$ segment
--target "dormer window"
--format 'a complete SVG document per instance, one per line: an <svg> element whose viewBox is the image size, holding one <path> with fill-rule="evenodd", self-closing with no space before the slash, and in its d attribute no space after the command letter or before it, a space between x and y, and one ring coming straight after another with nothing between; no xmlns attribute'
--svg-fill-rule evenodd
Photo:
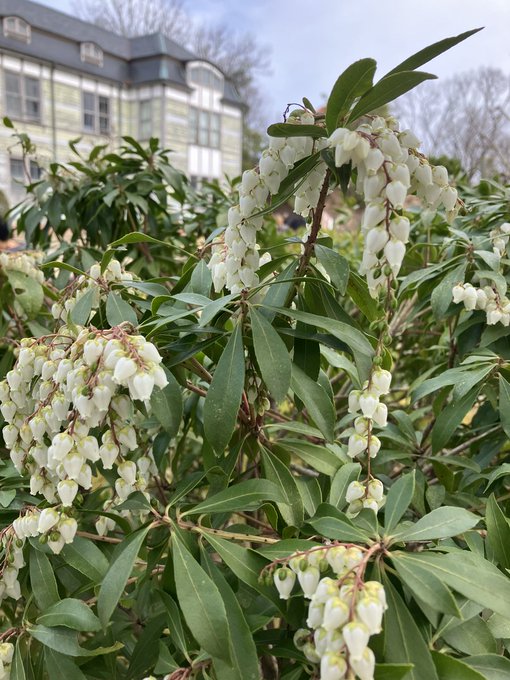
<svg viewBox="0 0 510 680"><path fill-rule="evenodd" d="M191 84L209 88L223 93L223 76L215 69L213 67L206 64L196 64L198 65L193 65L188 68L189 80Z"/></svg>
<svg viewBox="0 0 510 680"><path fill-rule="evenodd" d="M26 21L19 17L13 16L9 16L3 18L3 32L5 37L13 38L22 41L29 44L31 40L31 26Z"/></svg>
<svg viewBox="0 0 510 680"><path fill-rule="evenodd" d="M103 50L99 46L92 42L83 42L80 49L81 61L99 66L103 66Z"/></svg>

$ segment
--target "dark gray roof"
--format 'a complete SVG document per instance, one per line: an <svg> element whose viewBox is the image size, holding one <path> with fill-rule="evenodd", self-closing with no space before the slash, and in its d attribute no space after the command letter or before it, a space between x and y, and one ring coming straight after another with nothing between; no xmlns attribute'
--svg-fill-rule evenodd
<svg viewBox="0 0 510 680"><path fill-rule="evenodd" d="M199 59L196 55L160 33L132 38L127 38L87 22L29 0L0 0L0 16L19 16L32 26L32 41L28 44L6 37L0 32L0 47L8 50L74 70L126 85L137 85L156 82L168 82L189 90L185 75L185 65L187 61ZM80 43L91 41L103 49L104 58L102 67L80 61ZM237 106L242 106L242 102L233 84L225 78L224 101Z"/></svg>

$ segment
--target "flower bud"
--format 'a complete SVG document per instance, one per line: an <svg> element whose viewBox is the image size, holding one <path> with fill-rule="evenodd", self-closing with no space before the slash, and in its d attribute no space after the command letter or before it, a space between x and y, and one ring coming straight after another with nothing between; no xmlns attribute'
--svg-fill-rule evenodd
<svg viewBox="0 0 510 680"><path fill-rule="evenodd" d="M78 484L74 480L69 479L60 481L57 485L57 491L60 498L64 506L71 506L76 495L78 491Z"/></svg>
<svg viewBox="0 0 510 680"><path fill-rule="evenodd" d="M345 625L342 632L349 654L350 661L358 659L361 659L366 648L370 637L368 629L364 623L353 621Z"/></svg>
<svg viewBox="0 0 510 680"><path fill-rule="evenodd" d="M349 608L338 596L330 599L325 603L323 622L324 628L329 631L340 627L349 619Z"/></svg>
<svg viewBox="0 0 510 680"><path fill-rule="evenodd" d="M53 527L54 527L59 520L59 515L57 511L53 508L46 508L41 511L39 516L38 525L38 529L39 533L45 533L49 531Z"/></svg>
<svg viewBox="0 0 510 680"><path fill-rule="evenodd" d="M384 486L381 481L376 479L372 479L368 485L368 495L372 498L379 502L383 499L384 491Z"/></svg>
<svg viewBox="0 0 510 680"><path fill-rule="evenodd" d="M303 591L305 598L310 599L315 592L320 578L320 572L318 568L312 566L308 566L305 570L299 571L297 575L298 576L298 580Z"/></svg>
<svg viewBox="0 0 510 680"><path fill-rule="evenodd" d="M356 673L360 680L373 680L375 667L375 657L373 651L367 646L360 658L349 658L350 664L354 672Z"/></svg>
<svg viewBox="0 0 510 680"><path fill-rule="evenodd" d="M361 499L365 496L366 490L364 485L358 481L353 481L348 486L345 499L347 503L352 503L353 501Z"/></svg>
<svg viewBox="0 0 510 680"><path fill-rule="evenodd" d="M273 576L275 585L279 593L280 599L288 600L292 591L296 578L296 576L294 572L286 567L275 570Z"/></svg>
<svg viewBox="0 0 510 680"><path fill-rule="evenodd" d="M321 680L341 680L345 677L347 670L347 664L345 660L342 656L328 651L321 659L320 668L320 676Z"/></svg>

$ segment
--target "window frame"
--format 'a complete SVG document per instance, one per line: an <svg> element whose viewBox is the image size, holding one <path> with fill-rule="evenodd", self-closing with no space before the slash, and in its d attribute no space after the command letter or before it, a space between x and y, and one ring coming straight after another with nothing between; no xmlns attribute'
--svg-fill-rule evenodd
<svg viewBox="0 0 510 680"><path fill-rule="evenodd" d="M8 117L23 121L29 123L42 124L42 104L40 80L30 75L5 69L4 74L5 108L5 112ZM17 92L8 89L8 78L16 77L18 86ZM9 98L17 98L19 105L15 111L9 109ZM33 116L28 109L27 103L36 103L37 114ZM29 93L28 86L30 83L36 85L37 95Z"/></svg>
<svg viewBox="0 0 510 680"><path fill-rule="evenodd" d="M196 63L188 67L188 78L190 85L198 87L205 87L220 93L223 94L224 90L224 76L219 72L205 64Z"/></svg>
<svg viewBox="0 0 510 680"><path fill-rule="evenodd" d="M210 110L204 109L198 107L190 106L189 113L189 143L198 146L211 149L221 149L221 114Z"/></svg>
<svg viewBox="0 0 510 680"><path fill-rule="evenodd" d="M85 134L90 134L98 136L107 137L111 135L111 116L110 97L93 92L89 90L82 90L82 99L81 103L82 111L82 129ZM86 106L86 97L93 97L93 107ZM92 126L87 126L85 122L87 116L92 117ZM103 104L106 104L106 111L102 110Z"/></svg>
<svg viewBox="0 0 510 680"><path fill-rule="evenodd" d="M4 16L2 21L3 35L6 37L15 39L30 44L31 40L31 26L27 21L20 17L15 15ZM9 22L14 22L14 28L9 27Z"/></svg>
<svg viewBox="0 0 510 680"><path fill-rule="evenodd" d="M25 172L24 160L15 156L9 156L9 169L11 185L20 186L20 184L27 185L27 178ZM36 161L30 159L29 163L30 183L40 181L42 169ZM21 174L17 175L13 173L13 165L18 163L21 170Z"/></svg>

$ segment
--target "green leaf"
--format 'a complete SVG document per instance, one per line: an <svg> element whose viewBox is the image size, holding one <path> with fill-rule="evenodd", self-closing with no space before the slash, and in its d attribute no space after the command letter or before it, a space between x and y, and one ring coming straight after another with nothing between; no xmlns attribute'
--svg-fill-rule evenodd
<svg viewBox="0 0 510 680"><path fill-rule="evenodd" d="M510 384L500 373L499 378L499 413L502 427L507 437L510 437Z"/></svg>
<svg viewBox="0 0 510 680"><path fill-rule="evenodd" d="M326 110L326 124L329 135L337 128L341 120L349 110L353 102L367 91L372 85L377 64L374 59L366 58L357 61L350 65L338 78L333 87L328 99Z"/></svg>
<svg viewBox="0 0 510 680"><path fill-rule="evenodd" d="M164 604L169 625L170 635L177 648L186 656L187 651L187 643L178 606L172 597L167 593L163 591L157 591Z"/></svg>
<svg viewBox="0 0 510 680"><path fill-rule="evenodd" d="M404 583L420 601L439 612L461 618L461 614L459 610L455 599L449 588L438 578L428 570L416 564L406 561L405 556L400 557L400 554L392 553L392 560L397 572Z"/></svg>
<svg viewBox="0 0 510 680"><path fill-rule="evenodd" d="M455 284L464 282L467 263L465 260L459 266L448 272L434 288L431 295L431 305L434 315L437 320L443 319L452 301L452 289Z"/></svg>
<svg viewBox="0 0 510 680"><path fill-rule="evenodd" d="M260 680L260 671L256 647L244 614L238 601L231 588L218 568L212 561L208 554L204 550L205 568L217 587L225 605L228 616L230 636L229 635L231 661L227 663L217 658L214 663L218 676L227 680Z"/></svg>
<svg viewBox="0 0 510 680"><path fill-rule="evenodd" d="M387 103L391 102L412 89L427 79L434 79L437 77L429 73L414 71L401 71L387 76L376 83L358 102L354 107L350 114L349 121L353 121L366 114L374 111Z"/></svg>
<svg viewBox="0 0 510 680"><path fill-rule="evenodd" d="M52 680L87 680L87 678L76 664L67 657L48 647L45 648L44 655L45 663L49 678Z"/></svg>
<svg viewBox="0 0 510 680"><path fill-rule="evenodd" d="M383 77L386 77L401 71L411 71L419 67L473 35L483 29L477 28L465 32L453 37L447 38L437 42L421 50L402 62Z"/></svg>
<svg viewBox="0 0 510 680"><path fill-rule="evenodd" d="M30 578L32 591L39 609L43 611L60 600L56 581L53 568L48 557L42 552L36 549L31 546L29 556Z"/></svg>
<svg viewBox="0 0 510 680"><path fill-rule="evenodd" d="M510 527L506 518L496 500L493 493L488 500L486 508L487 541L492 550L497 561L503 569L510 569Z"/></svg>
<svg viewBox="0 0 510 680"><path fill-rule="evenodd" d="M464 659L464 662L483 675L486 680L507 680L510 676L510 661L508 658L495 654L486 654L482 655L472 656Z"/></svg>
<svg viewBox="0 0 510 680"><path fill-rule="evenodd" d="M81 600L70 598L65 598L48 607L41 616L37 619L37 623L48 627L61 626L79 631L90 632L94 632L101 629L101 625L98 619L87 604Z"/></svg>
<svg viewBox="0 0 510 680"><path fill-rule="evenodd" d="M462 661L438 652L432 651L432 657L440 680L485 680L485 676L481 675L478 671L472 669Z"/></svg>
<svg viewBox="0 0 510 680"><path fill-rule="evenodd" d="M404 680L409 677L408 675L409 671L413 668L413 664L376 664L374 676L374 680Z"/></svg>
<svg viewBox="0 0 510 680"><path fill-rule="evenodd" d="M135 560L149 530L149 526L133 533L119 545L114 555L114 558L102 582L98 597L97 607L98 611L99 619L103 628L107 627L112 615L123 592L127 581L132 571Z"/></svg>
<svg viewBox="0 0 510 680"><path fill-rule="evenodd" d="M281 308L264 305L264 307L282 315L287 316L301 322L324 329L329 333L350 347L352 350L357 351L367 356L373 356L374 351L371 345L363 333L349 324L333 319L298 310Z"/></svg>
<svg viewBox="0 0 510 680"><path fill-rule="evenodd" d="M151 405L154 415L162 426L169 434L172 438L176 436L179 430L180 424L182 418L183 406L181 389L173 374L166 370L168 385L162 389L158 388L154 389L151 396Z"/></svg>
<svg viewBox="0 0 510 680"><path fill-rule="evenodd" d="M222 453L230 440L236 424L244 386L245 366L241 326L236 326L222 354L218 363L204 403L204 426L205 436L217 454Z"/></svg>
<svg viewBox="0 0 510 680"><path fill-rule="evenodd" d="M203 649L211 656L230 661L229 644L230 636L228 622L224 604L217 587L211 579L193 557L177 534L173 532L172 539L172 553L177 595L182 613L191 632Z"/></svg>
<svg viewBox="0 0 510 680"><path fill-rule="evenodd" d="M44 292L40 283L30 276L20 271L14 270L6 270L7 277L10 285L15 295L15 298L29 317L35 316L42 306L44 299Z"/></svg>
<svg viewBox="0 0 510 680"><path fill-rule="evenodd" d="M290 386L291 376L291 362L288 349L282 339L269 321L253 307L250 310L250 317L252 326L253 344L256 358L260 368L263 379L271 394L277 402L281 402L285 398Z"/></svg>
<svg viewBox="0 0 510 680"><path fill-rule="evenodd" d="M265 501L272 501L278 503L285 503L286 499L283 493L276 484L268 480L260 479L249 479L233 485L208 498L182 514L182 516L193 514L207 514L251 510L258 508Z"/></svg>
<svg viewBox="0 0 510 680"><path fill-rule="evenodd" d="M352 481L356 481L359 477L361 470L361 465L358 463L344 463L338 470L332 480L328 502L332 505L339 509L343 508L347 504L346 497L347 488Z"/></svg>
<svg viewBox="0 0 510 680"><path fill-rule="evenodd" d="M510 580L495 566L486 560L465 550L444 554L425 553L427 554L406 553L406 559L420 563L451 588L467 598L507 618L510 605Z"/></svg>
<svg viewBox="0 0 510 680"><path fill-rule="evenodd" d="M315 516L307 521L325 538L343 541L349 541L363 543L367 543L369 536L364 530L354 525L346 515L330 505L325 503L320 505Z"/></svg>
<svg viewBox="0 0 510 680"><path fill-rule="evenodd" d="M96 287L91 287L86 293L81 296L71 312L71 319L73 323L80 325L84 325L88 322L92 308L93 301L96 291Z"/></svg>
<svg viewBox="0 0 510 680"><path fill-rule="evenodd" d="M290 526L300 527L303 521L304 512L301 497L294 477L287 466L275 455L266 449L262 449L262 460L265 477L272 482L281 490L282 494L285 499L285 503L278 503L278 508L285 522Z"/></svg>
<svg viewBox="0 0 510 680"><path fill-rule="evenodd" d="M315 125L306 125L290 123L279 123L270 125L267 129L267 135L274 137L307 137L318 138L327 137L328 135L326 128Z"/></svg>
<svg viewBox="0 0 510 680"><path fill-rule="evenodd" d="M337 289L341 295L345 294L349 280L350 269L348 260L335 251L322 245L318 244L313 248L317 259L324 268L329 276L333 284Z"/></svg>
<svg viewBox="0 0 510 680"><path fill-rule="evenodd" d="M325 474L330 477L333 477L342 464L342 461L331 451L325 447L298 440L286 438L279 445L290 453L295 455L311 467Z"/></svg>
<svg viewBox="0 0 510 680"><path fill-rule="evenodd" d="M60 555L65 562L84 575L94 583L100 583L110 567L107 559L100 549L90 540L76 536L71 544L65 545Z"/></svg>
<svg viewBox="0 0 510 680"><path fill-rule="evenodd" d="M10 669L10 674L4 677L9 677L9 680L26 680L26 673L21 653L19 637L16 643L12 665Z"/></svg>
<svg viewBox="0 0 510 680"><path fill-rule="evenodd" d="M415 471L402 476L389 488L384 509L385 523L385 533L391 533L398 523L411 503L415 489Z"/></svg>
<svg viewBox="0 0 510 680"><path fill-rule="evenodd" d="M481 389L481 385L477 385L461 398L452 401L447 407L442 410L437 419L433 428L431 438L433 454L440 451L447 443L468 412L472 407Z"/></svg>
<svg viewBox="0 0 510 680"><path fill-rule="evenodd" d="M106 305L106 314L107 320L111 327L117 326L125 322L130 322L134 327L138 325L137 315L131 305L122 298L120 294L113 291L110 291L107 298Z"/></svg>
<svg viewBox="0 0 510 680"><path fill-rule="evenodd" d="M74 657L79 657L96 656L111 653L123 647L122 643L118 642L109 647L101 647L94 649L89 649L79 646L77 632L61 627L49 628L41 625L27 626L27 633L47 647L64 655Z"/></svg>
<svg viewBox="0 0 510 680"><path fill-rule="evenodd" d="M410 680L439 680L432 659L430 652L414 620L407 607L389 579L385 578L384 583L387 599L388 608L385 615L383 628L385 635L385 660L390 662L403 663L410 663L414 665L406 677Z"/></svg>
<svg viewBox="0 0 510 680"><path fill-rule="evenodd" d="M332 401L324 389L295 364L292 367L291 387L294 392L304 404L309 415L323 435L329 442L334 440L335 411Z"/></svg>
<svg viewBox="0 0 510 680"><path fill-rule="evenodd" d="M444 506L434 510L420 519L413 525L409 527L403 527L392 536L399 541L426 541L447 538L458 535L473 528L481 520L478 516L462 508L451 506Z"/></svg>

